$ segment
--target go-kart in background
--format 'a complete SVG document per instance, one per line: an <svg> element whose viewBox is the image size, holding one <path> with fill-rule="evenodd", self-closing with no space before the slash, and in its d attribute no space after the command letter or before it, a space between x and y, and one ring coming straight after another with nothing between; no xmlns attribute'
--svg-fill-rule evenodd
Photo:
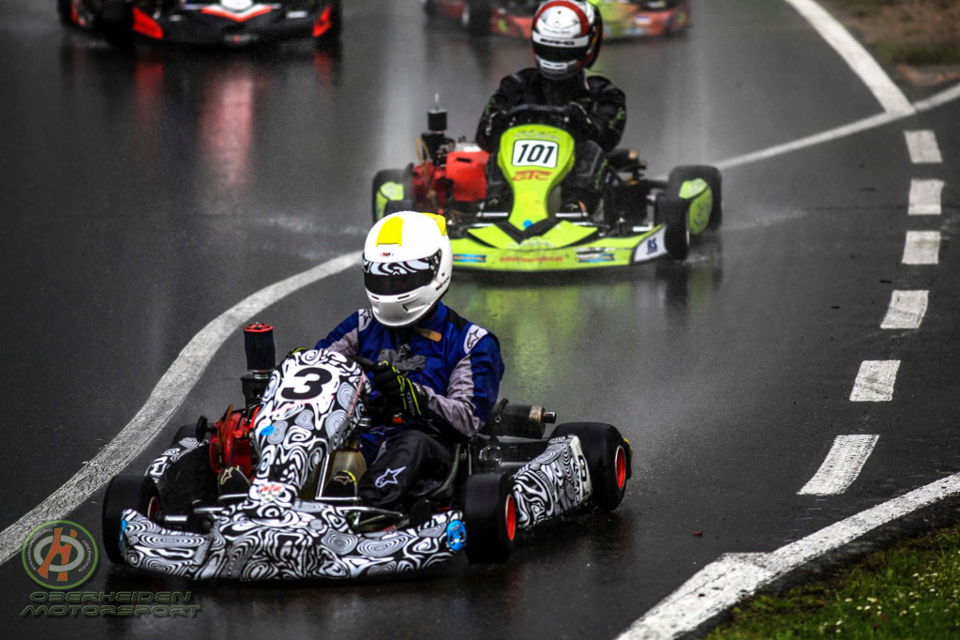
<svg viewBox="0 0 960 640"><path fill-rule="evenodd" d="M192 590L203 610L196 619L20 619L33 585L14 558L0 569L5 637L204 636L278 633L333 637L453 635L473 637L613 636L702 566L724 551L765 551L955 469L957 397L930 383L921 370L957 373L942 344L956 345L955 317L933 272L899 268L911 166L897 125L725 173L725 223L715 242L695 247L686 264L667 263L589 278L502 282L459 277L446 301L499 335L508 367L502 395L517 401L540 402L567 420L593 419L614 422L634 444L636 473L622 507L610 517L586 517L545 530L522 545L506 566L472 568L458 562L425 579L341 586L194 585L102 566L87 590ZM4 446L0 451L0 527L6 527L61 485L134 415L183 346L210 320L255 290L361 246L369 219L370 180L375 170L408 162L436 92L450 113L451 134L471 136L483 104L502 76L532 62L527 43L500 37L473 41L455 27L428 26L415 1L346 2L342 52L315 52L306 41L263 50L213 51L143 47L133 56L59 25L52 3L12 0L0 4L1 120L4 124L0 171L3 338L1 353ZM680 163L713 162L827 129L880 111L873 98L829 47L783 2L693 2L694 27L687 36L671 40L610 43L597 67L627 91L630 113L624 144L638 147L656 175ZM365 301L358 270L324 280L273 306L258 319L276 323L280 349L308 344ZM841 497L821 499L794 495L818 467L836 434L881 433L877 451L853 488ZM239 402L243 361L239 327L178 413L177 425ZM854 406L846 400L860 360L894 356L904 358L895 404ZM932 307L921 335L906 342L876 329L893 288L931 288ZM99 533L99 495L69 516ZM943 269L956 273L957 257L945 251ZM927 126L948 121L935 111Z"/></svg>

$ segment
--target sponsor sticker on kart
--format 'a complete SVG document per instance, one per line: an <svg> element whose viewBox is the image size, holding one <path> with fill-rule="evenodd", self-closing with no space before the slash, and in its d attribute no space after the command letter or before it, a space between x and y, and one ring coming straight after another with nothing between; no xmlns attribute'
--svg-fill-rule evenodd
<svg viewBox="0 0 960 640"><path fill-rule="evenodd" d="M652 259L667 253L664 241L665 228L662 228L638 244L634 250L633 261L635 263Z"/></svg>
<svg viewBox="0 0 960 640"><path fill-rule="evenodd" d="M576 260L580 263L595 263L610 262L615 259L615 254L613 250L604 248L592 247L576 249Z"/></svg>
<svg viewBox="0 0 960 640"><path fill-rule="evenodd" d="M514 142L511 163L514 167L533 166L556 168L559 154L557 142L544 140L519 139Z"/></svg>
<svg viewBox="0 0 960 640"><path fill-rule="evenodd" d="M482 254L453 254L453 262L468 263L486 263L486 256Z"/></svg>

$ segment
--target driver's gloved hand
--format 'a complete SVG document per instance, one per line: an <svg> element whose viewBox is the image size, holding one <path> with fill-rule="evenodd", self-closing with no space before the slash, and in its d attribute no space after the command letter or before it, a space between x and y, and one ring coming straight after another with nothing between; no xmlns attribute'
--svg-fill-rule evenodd
<svg viewBox="0 0 960 640"><path fill-rule="evenodd" d="M484 133L486 139L495 143L507 128L507 117L503 112L497 111L493 111L487 118Z"/></svg>
<svg viewBox="0 0 960 640"><path fill-rule="evenodd" d="M564 115L569 121L572 132L578 137L582 139L593 139L596 135L596 125L584 106L577 102L572 102L567 104L564 110Z"/></svg>
<svg viewBox="0 0 960 640"><path fill-rule="evenodd" d="M421 417L426 413L427 405L426 397L420 385L411 381L408 377L401 373L393 366L386 362L379 362L374 366L372 388L379 392L390 409L408 419L416 419Z"/></svg>

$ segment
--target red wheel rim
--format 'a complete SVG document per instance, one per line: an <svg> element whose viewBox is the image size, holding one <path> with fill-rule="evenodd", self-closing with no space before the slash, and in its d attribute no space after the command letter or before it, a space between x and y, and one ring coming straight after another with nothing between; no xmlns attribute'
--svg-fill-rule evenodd
<svg viewBox="0 0 960 640"><path fill-rule="evenodd" d="M156 516L160 513L160 500L155 495L149 499L147 507L147 511L146 516L151 520L155 520Z"/></svg>
<svg viewBox="0 0 960 640"><path fill-rule="evenodd" d="M618 489L624 489L626 478L626 458L623 446L622 445L617 447L615 457L616 480Z"/></svg>
<svg viewBox="0 0 960 640"><path fill-rule="evenodd" d="M510 541L514 540L516 532L516 506L512 494L507 496L505 504L505 520L507 537Z"/></svg>

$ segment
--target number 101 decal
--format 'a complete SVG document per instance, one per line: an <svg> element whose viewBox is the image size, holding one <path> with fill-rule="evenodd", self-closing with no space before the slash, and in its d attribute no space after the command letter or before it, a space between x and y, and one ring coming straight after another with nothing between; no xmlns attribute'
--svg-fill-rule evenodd
<svg viewBox="0 0 960 640"><path fill-rule="evenodd" d="M558 155L558 143L553 141L533 140L518 140L514 142L512 157L512 166L538 166L550 168L556 168Z"/></svg>

